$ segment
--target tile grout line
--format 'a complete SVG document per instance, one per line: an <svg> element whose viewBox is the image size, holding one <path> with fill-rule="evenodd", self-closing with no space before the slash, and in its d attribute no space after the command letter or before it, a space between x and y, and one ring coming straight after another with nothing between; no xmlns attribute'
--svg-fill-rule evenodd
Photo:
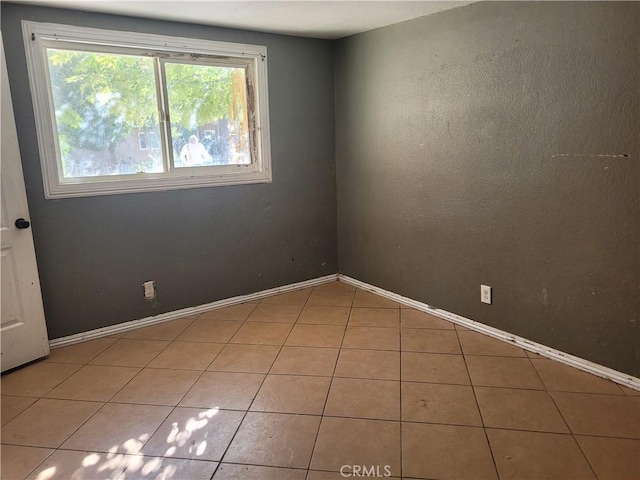
<svg viewBox="0 0 640 480"><path fill-rule="evenodd" d="M100 407L91 415L76 429L56 447L46 447L31 445L26 445L27 447L38 448L47 448L51 449L51 452L31 470L23 477L26 478L32 473L50 457L58 451L60 446L65 442L83 426L91 418L103 408L106 403L104 402L93 402L96 403L102 403L102 406ZM44 396L52 391L69 378L83 368L86 364L72 364L75 365L80 365L80 367L67 377L53 387L37 397L32 397L38 399L9 421L6 425L2 426L3 429L12 422L28 409L42 400L48 400ZM3 442L2 445L26 446L24 445L8 444ZM65 400L68 401L81 401L79 400ZM50 399L53 400L61 400L59 399ZM92 359L101 353L101 352L94 357Z"/></svg>
<svg viewBox="0 0 640 480"><path fill-rule="evenodd" d="M542 384L545 388L544 392L545 391L551 400L553 404L560 416L570 435L586 463L596 479L599 478L589 460L586 454L583 450L576 438L574 433L552 394L537 368L529 355L527 357L532 368Z"/></svg>
<svg viewBox="0 0 640 480"><path fill-rule="evenodd" d="M160 423L156 429L149 435L149 439L155 434L166 420L175 410L178 406L152 404L121 402L112 402L113 398L136 378L143 371L147 368L149 364L171 345L175 340L173 340L154 340L157 341L166 341L167 345L148 361L146 365L133 367L123 366L126 368L139 368L140 370L128 381L105 401L93 401L96 403L102 403L102 406L95 412L66 438L59 446L54 448L51 454L47 458L59 451L86 451L84 450L63 449L59 448L83 427L108 404L139 405L161 407L165 406L172 408ZM90 364L90 362L126 337L120 337L112 344L102 350L86 362L75 372L64 380L65 381L86 366L94 366L123 367L119 365L112 365ZM141 455L141 451L149 440L147 440L136 454L131 454L122 471L123 474L128 467L131 460L134 456ZM198 315L175 336L178 337L198 319L201 315ZM69 399L58 399L68 401L87 401L89 400ZM27 476L37 469L46 459L27 474ZM149 339L127 339L130 340L151 340ZM60 384L45 393L49 393ZM186 393L178 400L178 404ZM187 392L192 388L193 384L187 391ZM45 397L39 397L40 400ZM98 453L106 453L104 452L95 452Z"/></svg>
<svg viewBox="0 0 640 480"><path fill-rule="evenodd" d="M58 448L45 447L41 447L29 446L31 448L38 448L47 449L47 448L51 450L51 452L40 462L21 479L19 480L24 480L30 476L34 471L48 460L52 455L58 451ZM2 445L17 446L21 446L23 445L3 444Z"/></svg>
<svg viewBox="0 0 640 480"><path fill-rule="evenodd" d="M74 435L96 415L109 403L112 398L135 378L144 368L136 367L141 369L134 376L119 389L106 401L95 401L92 403L102 403L102 406L100 407L75 429L56 447L47 447L53 449L50 455L49 455L24 477L26 478L32 473L50 457L60 450L60 447ZM84 367L89 365L89 363L121 340L121 337L83 364L73 364L76 365L80 365L80 367L70 375L50 389L41 396L39 396L37 401L32 404L33 406L41 400L48 400L44 396L52 391ZM88 402L85 400L73 399L54 399L51 400L60 400L73 402L76 401ZM164 349L162 349L156 356L160 354ZM122 471L126 470L128 463ZM147 363L151 363L152 359ZM165 348L168 346L169 342Z"/></svg>
<svg viewBox="0 0 640 480"><path fill-rule="evenodd" d="M399 382L399 395L400 435L400 478L403 478L404 468L404 454L403 423L404 425L402 394L403 389L402 372L402 356L403 352L402 345L402 340L403 336L402 331L402 308L399 308L398 314L399 316Z"/></svg>
<svg viewBox="0 0 640 480"><path fill-rule="evenodd" d="M51 448L52 452L41 462L32 469L24 478L26 478L32 473L50 457L59 451L61 446L70 438L92 418L99 412L103 409L107 402L93 402L96 403L102 403L102 406L101 406L74 430L56 447L45 447L33 445L27 445L27 447L46 448ZM69 402L82 401L80 400L64 400ZM41 396L38 401L43 399ZM34 405L38 402L36 402L32 405Z"/></svg>
<svg viewBox="0 0 640 480"><path fill-rule="evenodd" d="M114 397L133 381L139 374L143 371L163 352L176 340L169 340L166 346L161 350L145 365L141 367L133 367L136 368L140 368L140 370L127 382L110 397L105 403L111 403ZM176 336L176 338L181 335L184 331L192 325L199 316L196 316L193 320L180 331ZM106 349L103 352L115 345L122 339L126 337L122 337L119 339ZM117 366L115 365L107 365L110 366ZM121 403L119 402L112 402L115 403ZM147 338L142 340L148 340ZM101 366L107 366L106 364ZM89 365L87 363L85 366ZM94 359L98 357L96 356Z"/></svg>
<svg viewBox="0 0 640 480"><path fill-rule="evenodd" d="M569 433L569 434L573 436L573 432L563 414L561 410L558 406L552 394L544 380L540 374L532 361L531 357L527 356L529 362L537 377L540 381L543 386L544 386L544 390L547 394L551 400L557 412L560 416ZM577 444L577 441L574 436L574 440Z"/></svg>
<svg viewBox="0 0 640 480"><path fill-rule="evenodd" d="M565 436L565 437L578 435L584 437L603 439L638 441L636 437L626 437L605 435L587 434L573 434L570 432L556 432L545 430L537 430L508 427L479 426L459 423L425 422L426 421L409 420L403 422L419 425L434 425L475 428L485 428L489 430L501 430L513 432L523 432ZM71 451L90 451L85 449L71 448L67 447L61 448L37 445L26 445L18 443L4 442L1 445L19 447ZM350 417L330 415L325 418L351 419L371 421L371 422L400 423L400 421L387 419L364 417ZM306 413L292 414L272 411L256 412L257 413L266 413L282 415L294 415L310 417L326 417L319 414L312 414ZM145 404L134 404L138 405L156 407L169 407L165 405ZM242 412L245 410L220 409L221 412ZM194 460L214 462L217 460L210 460L192 459ZM182 407L180 408L195 409L200 407ZM157 455L149 455L150 457L165 458ZM281 468L302 468L300 467L278 467ZM188 457L174 457L176 458L191 459ZM100 452L96 451L96 453L109 453L107 452ZM76 400L68 400L72 403ZM125 454L128 455L139 455L137 454ZM124 405L133 405L131 404L121 404Z"/></svg>
<svg viewBox="0 0 640 480"><path fill-rule="evenodd" d="M344 329L334 366L332 374L330 378L329 387L326 394L324 403L320 418L320 422L317 430L308 464L307 469L307 477L309 476L309 472L311 468L311 465L316 449L320 431L325 415L326 408L333 384L333 382L342 350L342 346L344 343L352 312L356 289L354 289L349 308L349 312L346 324L344 325Z"/></svg>
<svg viewBox="0 0 640 480"><path fill-rule="evenodd" d="M85 425L109 403L115 404L120 402L110 402L114 397L128 385L156 358L173 343L173 340L167 342L167 345L148 361L128 382L115 392L103 406L99 409L80 427L70 435L67 438L60 446L62 446L67 441ZM150 433L148 438L142 445L136 454L132 454L130 455L118 477L120 477L127 469L134 456L142 455L141 451L148 442L177 407L177 405L170 408L170 410L166 416L160 422L154 431ZM184 332L188 327L192 325L199 316L197 316L175 336L176 338ZM124 338L124 335L102 352L103 353ZM59 446L56 451L56 452L60 450ZM137 404L128 404L132 406ZM152 405L156 407L160 405Z"/></svg>
<svg viewBox="0 0 640 480"><path fill-rule="evenodd" d="M144 443L140 450L136 455L140 455L144 457L144 453L142 451L151 438L155 435L167 419L179 408L191 408L189 407L180 407L180 403L187 395L204 375L215 360L220 354L233 336L242 326L247 321L245 320L241 321L239 326L231 337L223 344L224 346L215 354L213 358L208 364L200 373L196 379L177 401L175 406L171 410L167 416L159 425L152 435L150 435L148 440ZM204 314L200 314L195 317L192 322L181 331L169 344L166 348L170 345L176 342L179 337L200 318ZM218 461L211 478L219 466L220 462ZM124 471L125 473L129 465L128 461ZM249 315L254 311L257 305L250 311ZM191 458L187 460L199 460ZM213 342L201 342L204 343L215 343ZM194 344L199 342L190 342ZM165 458L164 456L158 458Z"/></svg>
<svg viewBox="0 0 640 480"><path fill-rule="evenodd" d="M274 358L261 383L254 394L252 399L244 413L236 429L219 460L210 478L212 480L215 476L223 462L224 458L241 428L256 398L270 373L270 371L275 363L292 331L307 303L309 298L315 289L317 287L313 286L311 292L305 301L296 318L296 321L291 324L291 327L287 335ZM251 313L253 313L262 302L262 298ZM248 322L249 314L242 324ZM261 322L264 323L272 323L270 322Z"/></svg>
<svg viewBox="0 0 640 480"><path fill-rule="evenodd" d="M481 408L478 401L474 383L467 364L466 356L463 349L459 334L458 329L455 329L456 336L462 355L462 357L469 380L470 387L471 387L475 402L478 413L481 421L481 427L484 434L491 457L497 478L501 478L500 472L499 472L494 452L488 434Z"/></svg>
<svg viewBox="0 0 640 480"><path fill-rule="evenodd" d="M220 459L211 475L210 480L212 480L218 471L227 452L241 427L245 419L254 400L267 377L268 371L264 375L264 377L253 398L245 410L240 410L244 412L241 419L238 423L238 426L220 457ZM230 342L237 333L247 322L250 316L262 302L262 298L260 300L242 322L241 325L234 333L225 344L225 345L216 356L217 359L218 356ZM203 374L208 371L208 368L212 365L215 360L215 357L204 371ZM277 356L277 354L272 363L272 366ZM240 373L246 373L245 371Z"/></svg>
<svg viewBox="0 0 640 480"><path fill-rule="evenodd" d="M507 355L483 354L476 353L472 354L454 353L415 350L407 350L406 353L427 353L437 355L448 355L474 357L480 357L525 359L526 357ZM289 325L293 326L298 325L329 326L339 327L347 325L339 325L320 323L309 323L266 321L246 321L250 324L266 324ZM51 360L45 364L68 365L95 366L109 366L137 368L171 369L167 367L155 367L151 366L139 367L135 367L119 365L99 364L81 364L73 362L60 362ZM628 395L623 392L619 393L594 392L567 390L553 390L555 391L571 393L598 394L604 395L625 396L633 398L638 396L634 395ZM178 340L173 341L165 340L150 340L153 341L160 341L172 343L185 343L208 344L226 345L229 343L214 342L210 341ZM399 350L393 349L384 349L356 348L344 347L348 350L358 350L375 351L396 352ZM415 330L428 332L434 330L440 332L454 332L450 329L424 328L419 328ZM398 327L364 326L350 327L353 328L382 328L388 330L398 330ZM286 345L289 346L298 346L308 348L334 349L338 347L328 346L318 346ZM273 344L237 343L232 343L232 345L257 345L278 346ZM230 322L245 324L245 321L235 320ZM194 371L200 369L191 369L181 368L177 370L190 370ZM9 396L27 396L25 395L6 394ZM400 328L400 330L407 330L407 328ZM218 320L206 320L214 322ZM231 321L229 320L219 320L221 321Z"/></svg>

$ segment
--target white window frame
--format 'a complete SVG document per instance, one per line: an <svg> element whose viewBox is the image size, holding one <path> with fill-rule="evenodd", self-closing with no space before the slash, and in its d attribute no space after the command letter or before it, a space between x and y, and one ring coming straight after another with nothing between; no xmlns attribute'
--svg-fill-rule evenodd
<svg viewBox="0 0 640 480"><path fill-rule="evenodd" d="M22 21L22 29L36 124L37 138L40 156L45 195L46 199L103 195L252 183L267 183L272 181L270 150L267 71L267 50L265 46L230 43L159 35L98 29L58 24ZM56 44L67 48L71 45L77 45L79 50L159 54L190 63L198 63L198 58L212 59L221 64L233 64L248 65L247 77L252 158L251 165L221 165L206 167L177 168L160 173L143 173L96 177L63 178L49 73L46 48L55 48ZM159 111L161 126L166 120L166 112ZM167 151L170 147L167 142L164 146Z"/></svg>

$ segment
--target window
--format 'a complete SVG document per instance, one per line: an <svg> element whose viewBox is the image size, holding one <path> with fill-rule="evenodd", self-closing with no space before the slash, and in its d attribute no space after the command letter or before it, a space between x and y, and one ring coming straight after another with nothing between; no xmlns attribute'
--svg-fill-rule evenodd
<svg viewBox="0 0 640 480"><path fill-rule="evenodd" d="M149 147L147 142L146 133L142 132L138 132L139 142L139 149L142 150L149 150Z"/></svg>
<svg viewBox="0 0 640 480"><path fill-rule="evenodd" d="M24 21L23 29L46 198L110 194L231 184L271 182L267 82L266 47L39 23Z"/></svg>

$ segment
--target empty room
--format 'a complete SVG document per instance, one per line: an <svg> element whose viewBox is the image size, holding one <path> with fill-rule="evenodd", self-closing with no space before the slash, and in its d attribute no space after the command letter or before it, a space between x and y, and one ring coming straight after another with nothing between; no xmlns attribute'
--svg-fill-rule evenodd
<svg viewBox="0 0 640 480"><path fill-rule="evenodd" d="M3 0L0 6L2 53L1 120L1 392L0 466L2 480L171 480L380 478L426 480L639 480L640 472L640 2L412 1L181 1Z"/></svg>

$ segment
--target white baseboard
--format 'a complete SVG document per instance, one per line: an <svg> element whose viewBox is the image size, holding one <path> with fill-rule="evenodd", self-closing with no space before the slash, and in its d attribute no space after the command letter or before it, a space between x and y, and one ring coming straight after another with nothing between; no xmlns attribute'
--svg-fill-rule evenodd
<svg viewBox="0 0 640 480"><path fill-rule="evenodd" d="M272 295L314 286L333 281L337 279L344 282L413 308L447 320L470 329L557 361L628 387L640 391L640 379L632 376L546 346L455 314L374 286L341 274L334 274L274 288L246 295L229 298L218 301L165 313L159 315L126 322L64 337L54 339L49 342L52 349L129 331L189 316L203 313L211 310L257 300Z"/></svg>
<svg viewBox="0 0 640 480"><path fill-rule="evenodd" d="M202 313L219 308L257 300L269 296L318 285L336 280L339 275L333 274L305 281L274 288L246 295L234 297L197 306L164 313L159 315L121 323L69 336L54 339L49 342L51 348L58 348L89 340L108 336L181 318Z"/></svg>
<svg viewBox="0 0 640 480"><path fill-rule="evenodd" d="M640 378L635 377L583 359L492 327L452 313L371 285L341 274L337 278L344 282L413 308L436 316L497 339L517 346L525 350L533 352L545 357L565 364L636 390L640 390Z"/></svg>

